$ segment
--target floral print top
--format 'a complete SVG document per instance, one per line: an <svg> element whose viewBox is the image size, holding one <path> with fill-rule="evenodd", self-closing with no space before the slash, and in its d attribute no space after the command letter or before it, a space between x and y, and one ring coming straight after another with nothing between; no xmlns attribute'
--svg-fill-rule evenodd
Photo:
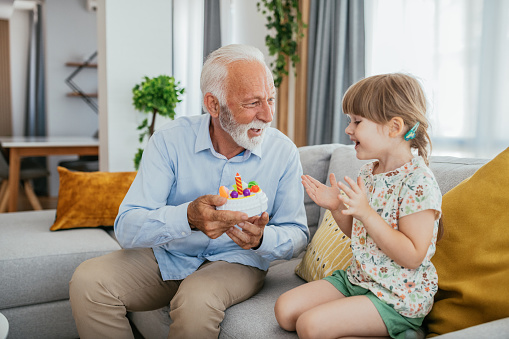
<svg viewBox="0 0 509 339"><path fill-rule="evenodd" d="M424 317L432 308L434 295L437 291L438 276L435 268L430 260L435 252L442 197L438 184L432 172L426 165L421 156L413 158L410 162L391 172L373 175L373 170L376 162L368 163L361 168L360 175L365 185L370 205L392 228L398 230L398 220L402 217L410 214L429 209L435 210L436 216L432 240L422 264L416 269L409 269L399 265L383 253L367 232L362 222L354 218L351 237L351 246L353 254L352 263L347 270L348 277L351 283L368 289L403 316L411 318Z"/></svg>

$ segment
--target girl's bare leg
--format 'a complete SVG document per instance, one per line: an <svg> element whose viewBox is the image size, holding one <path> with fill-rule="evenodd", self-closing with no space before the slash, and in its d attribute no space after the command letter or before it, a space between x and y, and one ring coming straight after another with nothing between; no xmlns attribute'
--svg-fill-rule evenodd
<svg viewBox="0 0 509 339"><path fill-rule="evenodd" d="M297 287L281 295L276 302L274 309L276 318L280 326L287 331L295 331L297 320L303 313L319 305L332 301L345 298L345 296L341 293L330 283L324 280L318 280Z"/></svg>
<svg viewBox="0 0 509 339"><path fill-rule="evenodd" d="M361 337L385 337L389 336L386 326L376 308L369 298L365 296L351 296L353 297L341 298L323 303L307 310L300 315L297 320L296 327L297 333L301 339L316 338L338 338Z"/></svg>

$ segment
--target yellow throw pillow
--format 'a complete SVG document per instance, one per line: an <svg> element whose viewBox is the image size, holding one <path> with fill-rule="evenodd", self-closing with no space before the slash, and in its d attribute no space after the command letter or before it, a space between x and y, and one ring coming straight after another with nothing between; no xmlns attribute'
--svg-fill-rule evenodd
<svg viewBox="0 0 509 339"><path fill-rule="evenodd" d="M435 303L430 313L424 321L431 336L447 333L509 316L509 241L509 147L505 151L483 166L470 177L444 195L442 204L444 231L444 236L437 244L436 254L432 259L438 273L438 291L435 297Z"/></svg>
<svg viewBox="0 0 509 339"><path fill-rule="evenodd" d="M49 230L54 231L58 230L84 227L113 226L120 205L136 175L136 172L76 172L70 171L62 167L58 167L60 182L56 216L56 220Z"/></svg>
<svg viewBox="0 0 509 339"><path fill-rule="evenodd" d="M330 211L326 210L323 220L316 233L312 239L301 262L295 267L295 273L308 282L321 279L332 274L336 270L341 269L345 269L350 265L352 258L352 252L350 246L351 240L341 230L334 219Z"/></svg>

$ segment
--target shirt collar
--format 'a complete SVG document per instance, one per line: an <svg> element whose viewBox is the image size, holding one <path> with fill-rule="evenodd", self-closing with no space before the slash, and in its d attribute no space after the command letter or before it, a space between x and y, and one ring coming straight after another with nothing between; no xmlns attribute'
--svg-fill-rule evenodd
<svg viewBox="0 0 509 339"><path fill-rule="evenodd" d="M217 156L223 156L216 152L212 144L210 136L209 128L211 121L210 114L203 114L206 116L202 120L199 128L195 146L195 153L208 149L210 149L213 154ZM242 157L243 161L249 158L251 154L258 156L260 159L262 156L262 148L260 143L255 149L251 151L246 149Z"/></svg>

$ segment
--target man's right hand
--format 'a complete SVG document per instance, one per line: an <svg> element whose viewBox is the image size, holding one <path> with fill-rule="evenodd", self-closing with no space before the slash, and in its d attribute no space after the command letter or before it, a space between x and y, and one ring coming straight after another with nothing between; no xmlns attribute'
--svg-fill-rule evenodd
<svg viewBox="0 0 509 339"><path fill-rule="evenodd" d="M223 206L227 201L227 199L218 195L205 195L197 198L188 205L187 215L189 224L192 228L200 230L210 238L213 239L217 238L236 224L246 221L248 218L247 213L223 210L216 210L216 206Z"/></svg>

